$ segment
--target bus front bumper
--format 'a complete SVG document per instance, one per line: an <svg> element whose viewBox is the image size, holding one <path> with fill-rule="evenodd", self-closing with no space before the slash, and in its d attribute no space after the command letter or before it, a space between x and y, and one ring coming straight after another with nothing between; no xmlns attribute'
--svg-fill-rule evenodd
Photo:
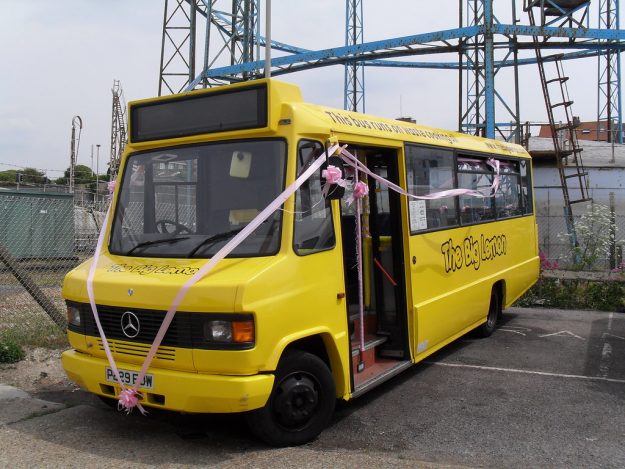
<svg viewBox="0 0 625 469"><path fill-rule="evenodd" d="M271 373L248 376L233 376L215 375L160 369L149 369L148 373L152 380L152 389L138 388L144 397L140 401L142 405L183 412L204 413L226 413L243 412L263 407L267 401L273 387L274 377ZM106 370L109 365L107 360L90 356L70 349L62 354L62 364L69 378L87 391L102 396L116 399L121 389L119 385L106 378ZM140 367L118 361L117 367L128 372L140 372Z"/></svg>

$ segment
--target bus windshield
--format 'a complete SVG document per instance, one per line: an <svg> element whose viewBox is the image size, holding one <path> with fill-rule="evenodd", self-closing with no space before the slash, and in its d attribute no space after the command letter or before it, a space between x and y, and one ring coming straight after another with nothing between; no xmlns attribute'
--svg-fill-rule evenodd
<svg viewBox="0 0 625 469"><path fill-rule="evenodd" d="M117 203L109 247L112 254L143 257L193 258L207 258L212 256L243 228L284 189L287 144L281 140L263 139L172 147L132 154L127 159ZM278 210L231 253L230 257L265 256L276 254L280 246L282 211Z"/></svg>

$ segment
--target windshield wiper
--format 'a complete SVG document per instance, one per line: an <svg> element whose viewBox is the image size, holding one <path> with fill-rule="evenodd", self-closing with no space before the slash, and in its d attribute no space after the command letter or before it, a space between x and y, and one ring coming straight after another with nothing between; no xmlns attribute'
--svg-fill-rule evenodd
<svg viewBox="0 0 625 469"><path fill-rule="evenodd" d="M216 234L208 237L201 242L188 253L187 257L190 258L199 250L207 245L211 245L219 241L230 238L239 233L244 227L238 229L232 230L225 232Z"/></svg>
<svg viewBox="0 0 625 469"><path fill-rule="evenodd" d="M137 249L140 248L152 245L164 243L174 243L183 240L190 239L189 235L184 237L180 237L163 239L152 240L141 242L136 245L126 252L125 255L129 255Z"/></svg>

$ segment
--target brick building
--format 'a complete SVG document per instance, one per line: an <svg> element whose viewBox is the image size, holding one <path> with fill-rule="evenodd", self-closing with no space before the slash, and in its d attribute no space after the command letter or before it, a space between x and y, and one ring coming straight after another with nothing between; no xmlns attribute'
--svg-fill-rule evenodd
<svg viewBox="0 0 625 469"><path fill-rule="evenodd" d="M608 136L608 121L603 121L599 122L595 121L589 121L585 122L580 122L576 129L576 133L578 140L599 141L609 141ZM545 138L551 138L551 130L549 125L541 125L538 137ZM618 137L616 135L614 141L618 141ZM623 128L625 131L625 124Z"/></svg>

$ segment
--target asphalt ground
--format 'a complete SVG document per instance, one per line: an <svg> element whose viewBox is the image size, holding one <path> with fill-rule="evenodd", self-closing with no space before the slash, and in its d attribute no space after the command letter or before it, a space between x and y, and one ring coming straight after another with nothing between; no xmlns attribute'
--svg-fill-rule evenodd
<svg viewBox="0 0 625 469"><path fill-rule="evenodd" d="M0 448L0 467L85 467L237 467L481 467L625 467L625 313L512 308L506 312L498 330L488 339L478 339L469 335L360 398L338 406L334 420L316 441L299 448L269 449L252 438L239 415L192 416L153 411L147 416L118 414L87 393L32 395L36 398L68 405L63 411L49 403L45 409L13 392L11 399L0 400ZM26 408L32 406L21 418L8 410Z"/></svg>

